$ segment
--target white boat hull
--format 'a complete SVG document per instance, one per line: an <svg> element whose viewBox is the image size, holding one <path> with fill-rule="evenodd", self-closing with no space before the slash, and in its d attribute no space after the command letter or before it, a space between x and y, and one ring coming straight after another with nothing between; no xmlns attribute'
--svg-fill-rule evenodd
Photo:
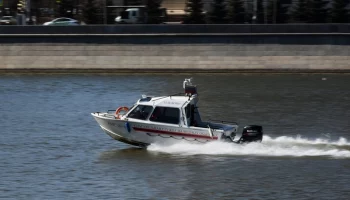
<svg viewBox="0 0 350 200"><path fill-rule="evenodd" d="M174 143L182 141L193 143L204 143L217 140L221 137L222 132L214 130L210 130L209 128L191 127L183 127L176 125L167 125L147 124L140 122L127 120L117 119L105 116L108 114L102 113L92 113L92 115L98 123L105 133L106 133L114 139L128 144L139 146L143 147L153 143L168 144Z"/></svg>

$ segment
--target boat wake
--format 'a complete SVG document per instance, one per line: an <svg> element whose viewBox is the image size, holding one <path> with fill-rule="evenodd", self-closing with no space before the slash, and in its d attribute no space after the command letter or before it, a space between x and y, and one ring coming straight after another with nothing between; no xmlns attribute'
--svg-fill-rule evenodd
<svg viewBox="0 0 350 200"><path fill-rule="evenodd" d="M284 136L273 138L265 135L262 143L252 143L240 145L222 142L212 142L204 144L198 144L178 143L171 145L164 146L166 145L152 144L146 150L173 154L190 155L196 155L200 154L207 155L243 155L266 156L275 156L308 157L315 157L322 156L338 158L350 158L350 142L346 139L342 137L337 140L323 139L324 138L309 139L298 136L294 137Z"/></svg>

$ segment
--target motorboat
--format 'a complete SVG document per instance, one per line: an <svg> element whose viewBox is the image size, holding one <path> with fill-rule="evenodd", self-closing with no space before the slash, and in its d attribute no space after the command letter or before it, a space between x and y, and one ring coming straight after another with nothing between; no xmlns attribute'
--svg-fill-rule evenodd
<svg viewBox="0 0 350 200"><path fill-rule="evenodd" d="M114 139L128 144L142 147L146 147L152 143L169 144L184 141L192 143L205 143L213 141L222 141L240 144L250 142L261 142L263 137L263 126L255 125L244 126L240 139L235 139L238 128L238 124L234 122L218 121L202 121L197 104L199 100L199 96L197 92L197 86L192 83L192 79L185 79L183 83L184 92L177 94L165 96L152 96L142 95L132 107L122 106L114 110L109 110L105 112L97 112L91 113L94 118L100 126L102 130Z"/></svg>

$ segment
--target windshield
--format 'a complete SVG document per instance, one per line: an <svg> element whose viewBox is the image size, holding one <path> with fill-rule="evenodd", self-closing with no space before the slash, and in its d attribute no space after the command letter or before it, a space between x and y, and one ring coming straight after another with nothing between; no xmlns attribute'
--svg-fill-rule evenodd
<svg viewBox="0 0 350 200"><path fill-rule="evenodd" d="M140 105L138 105L135 109L134 108L128 116L130 118L145 120L147 119L153 108L152 106Z"/></svg>

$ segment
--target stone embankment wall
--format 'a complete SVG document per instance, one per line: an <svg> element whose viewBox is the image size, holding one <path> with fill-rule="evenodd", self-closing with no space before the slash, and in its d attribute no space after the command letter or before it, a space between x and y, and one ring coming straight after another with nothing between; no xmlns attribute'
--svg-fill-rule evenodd
<svg viewBox="0 0 350 200"><path fill-rule="evenodd" d="M70 30L65 27L54 27L58 33L51 33L52 29L46 27L42 30L38 28L26 30L20 27L9 29L0 28L0 72L21 72L25 71L34 72L132 72L140 71L149 72L227 72L242 71L257 72L266 71L273 72L294 71L315 72L320 71L343 72L350 72L350 26L325 26L314 30L298 25L297 30L290 27L284 28L292 33L285 33L281 29L263 27L258 31L249 26L242 25L240 29L224 26L206 27L198 26L197 31L191 26L172 26L168 29L164 26L156 26L152 29L148 26L133 26L119 27L124 30L107 27L84 27L85 30L80 30L78 26Z"/></svg>

